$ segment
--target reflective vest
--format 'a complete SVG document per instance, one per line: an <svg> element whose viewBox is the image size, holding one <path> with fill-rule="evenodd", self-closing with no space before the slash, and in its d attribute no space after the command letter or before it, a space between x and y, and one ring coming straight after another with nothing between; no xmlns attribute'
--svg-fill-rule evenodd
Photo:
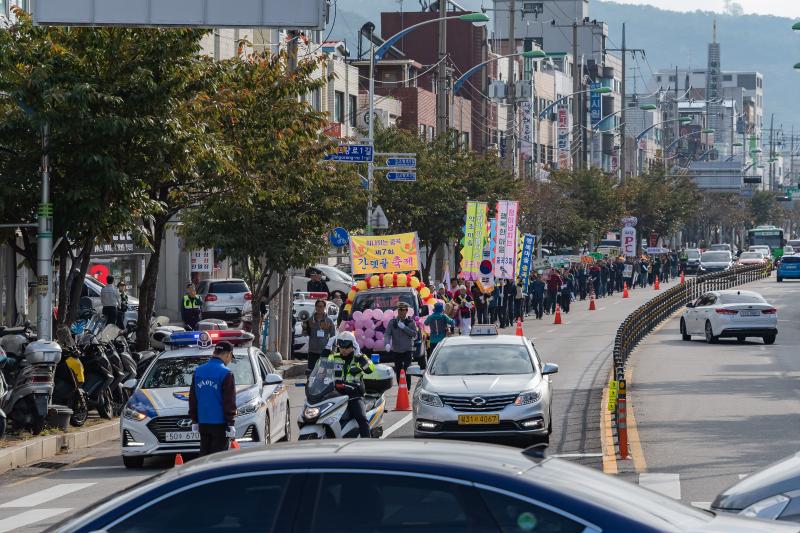
<svg viewBox="0 0 800 533"><path fill-rule="evenodd" d="M183 298L183 309L198 309L201 307L202 303L201 299L197 296L192 297L187 294Z"/></svg>
<svg viewBox="0 0 800 533"><path fill-rule="evenodd" d="M359 383L363 384L363 375L371 373L375 370L375 366L369 357L363 354L354 354L349 363L338 353L328 355L328 360L334 364L334 373L335 379L351 383ZM350 371L354 367L360 369L356 375L352 375Z"/></svg>

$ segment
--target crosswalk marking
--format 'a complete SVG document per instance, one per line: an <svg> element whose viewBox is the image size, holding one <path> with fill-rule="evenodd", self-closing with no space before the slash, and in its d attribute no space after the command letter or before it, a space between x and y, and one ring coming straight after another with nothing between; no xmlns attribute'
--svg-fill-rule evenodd
<svg viewBox="0 0 800 533"><path fill-rule="evenodd" d="M645 473L639 475L639 485L646 488L677 500L681 500L681 493L680 478L679 474Z"/></svg>
<svg viewBox="0 0 800 533"><path fill-rule="evenodd" d="M59 484L0 505L0 508L19 508L34 507L40 505L49 501L86 488L96 483L66 483L64 484Z"/></svg>
<svg viewBox="0 0 800 533"><path fill-rule="evenodd" d="M51 518L72 510L71 508L50 508L46 509L29 510L4 519L0 519L0 533L3 533L21 528L37 522Z"/></svg>

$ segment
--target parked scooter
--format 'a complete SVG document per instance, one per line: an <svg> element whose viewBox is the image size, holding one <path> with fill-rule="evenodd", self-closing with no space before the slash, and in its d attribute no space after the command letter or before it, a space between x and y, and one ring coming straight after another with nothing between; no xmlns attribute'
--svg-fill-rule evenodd
<svg viewBox="0 0 800 533"><path fill-rule="evenodd" d="M56 334L62 349L62 357L56 368L55 375L55 382L52 402L57 405L63 405L74 411L70 418L70 424L75 427L83 426L88 417L88 405L85 392L82 387L85 380L85 374L83 365L80 359L81 354L67 328L61 325Z"/></svg>
<svg viewBox="0 0 800 533"><path fill-rule="evenodd" d="M0 405L2 405L5 394L8 392L8 388L3 371L3 369L8 362L8 358L6 355L4 350L0 347ZM0 407L0 439L3 438L7 429L8 423L7 417L4 411Z"/></svg>
<svg viewBox="0 0 800 533"><path fill-rule="evenodd" d="M114 371L111 364L106 355L104 348L97 337L105 321L100 315L95 314L88 322L76 340L77 345L81 353L81 361L84 367L85 380L82 386L85 393L89 410L96 410L101 418L111 419L113 412L111 386L115 378Z"/></svg>
<svg viewBox="0 0 800 533"><path fill-rule="evenodd" d="M299 440L307 440L341 438L359 438L359 426L355 419L350 417L347 408L349 398L336 390L334 363L323 357L310 375L306 388L306 400L304 408L298 419L298 424L300 429ZM386 401L384 393L391 388L394 380L394 370L387 366L378 364L373 372L365 376L365 384L366 394L364 398L366 417L370 420L371 436L376 439L383 434L382 421Z"/></svg>

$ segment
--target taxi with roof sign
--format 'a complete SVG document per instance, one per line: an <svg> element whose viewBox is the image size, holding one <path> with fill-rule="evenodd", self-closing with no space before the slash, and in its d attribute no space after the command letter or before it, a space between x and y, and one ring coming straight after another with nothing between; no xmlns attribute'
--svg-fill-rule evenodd
<svg viewBox="0 0 800 533"><path fill-rule="evenodd" d="M188 416L190 387L195 369L211 357L215 343L225 340L234 345L234 358L228 368L233 372L236 386L237 411L235 420L236 440L242 448L265 446L273 442L290 440L291 427L288 390L268 359L258 348L252 346L253 335L241 330L209 330L172 333L166 341L167 349L158 355L135 385L135 389L124 408L120 419L121 451L124 464L129 468L141 468L146 457L182 453L197 453L199 449L199 433L191 431L192 421Z"/></svg>

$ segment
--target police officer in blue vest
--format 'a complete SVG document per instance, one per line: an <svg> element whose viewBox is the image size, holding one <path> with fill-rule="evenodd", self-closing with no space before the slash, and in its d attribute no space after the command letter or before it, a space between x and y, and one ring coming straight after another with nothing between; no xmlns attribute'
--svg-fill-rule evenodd
<svg viewBox="0 0 800 533"><path fill-rule="evenodd" d="M200 433L200 456L227 450L229 445L229 441L235 438L236 391L233 372L227 367L233 359L233 346L228 341L222 341L215 346L211 359L206 363L196 368L189 394L189 416L192 421L192 431Z"/></svg>

